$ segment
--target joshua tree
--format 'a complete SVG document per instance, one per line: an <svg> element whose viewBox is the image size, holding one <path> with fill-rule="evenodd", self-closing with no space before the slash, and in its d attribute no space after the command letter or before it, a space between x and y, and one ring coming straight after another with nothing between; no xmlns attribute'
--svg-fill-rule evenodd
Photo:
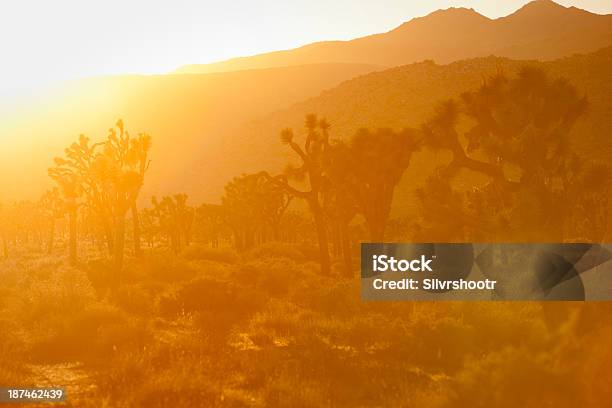
<svg viewBox="0 0 612 408"><path fill-rule="evenodd" d="M568 137L574 125L587 108L586 98L578 93L574 87L563 79L550 79L541 69L523 68L516 78L510 79L501 73L487 79L480 88L462 95L461 102L449 101L439 106L434 115L423 127L426 143L434 149L451 151L452 158L449 164L440 169L438 179L447 182L463 168L486 176L488 181L477 185L463 194L463 214L460 218L455 208L453 219L462 219L464 225L481 239L490 234L507 239L561 240L571 233L574 239L576 232L566 232L571 215L583 210L580 216L587 220L595 213L601 214L591 222L591 234L600 228L605 215L605 188L609 176L607 167L596 164L588 164L571 150ZM461 112L465 114L473 125L463 134L458 131ZM430 190L436 188L433 182L426 187ZM456 196L449 183L447 190ZM421 196L430 195L427 191L422 191ZM479 219L471 224L470 219Z"/></svg>
<svg viewBox="0 0 612 408"><path fill-rule="evenodd" d="M223 209L226 222L233 231L235 245L238 250L248 249L257 241L262 242L266 241L268 229L270 230L274 239L279 239L279 226L283 215L291 201L291 197L285 190L278 187L275 183L271 183L264 172L253 174L243 175L235 178L226 185L223 200Z"/></svg>
<svg viewBox="0 0 612 408"><path fill-rule="evenodd" d="M225 225L224 216L224 209L222 205L208 204L201 204L196 210L194 223L196 227L196 231L204 242L210 242L211 248L219 248L219 241Z"/></svg>
<svg viewBox="0 0 612 408"><path fill-rule="evenodd" d="M76 216L77 200L82 194L85 198L85 203L98 214L103 226L109 250L113 257L114 271L111 279L113 287L118 286L123 263L125 232L125 217L128 210L132 208L134 223L138 222L136 203L148 165L148 155L151 144L150 136L142 133L134 138L124 129L122 119L116 123L116 128L110 128L108 137L104 142L93 144L82 134L78 141L65 150L65 158L55 158L55 166L49 170L49 174L59 185L66 199L70 219L71 241L75 239L75 244L71 246L71 260L76 261ZM135 235L136 251L138 255L140 236ZM139 226L136 226L134 234L139 234Z"/></svg>
<svg viewBox="0 0 612 408"><path fill-rule="evenodd" d="M159 230L167 236L170 245L173 251L178 254L182 250L183 244L189 245L191 230L194 218L194 210L186 204L188 197L186 194L179 194L172 196L166 196L159 200L155 197L151 198L153 206L152 213L158 224Z"/></svg>
<svg viewBox="0 0 612 408"><path fill-rule="evenodd" d="M140 192L149 163L148 156L151 145L151 136L141 132L137 137L133 137L123 128L123 120L119 119L114 128L109 129L108 137L104 143L102 152L95 155L91 168L91 175L101 190L108 197L113 221L114 244L113 251L114 274L112 282L115 287L120 284L120 274L123 267L123 260L125 241L125 221L126 213L131 209L134 222L134 238L136 254L140 254L140 229L138 223L138 214L136 208L136 201Z"/></svg>
<svg viewBox="0 0 612 408"><path fill-rule="evenodd" d="M344 273L348 276L352 276L353 270L352 261L351 244L352 240L349 231L349 227L352 220L360 212L353 193L353 182L355 181L353 163L348 147L345 143L338 142L331 145L329 151L330 159L327 166L327 173L333 187L327 190L324 200L324 210L327 217L331 232L331 239L333 246L335 255L341 255L344 263Z"/></svg>
<svg viewBox="0 0 612 408"><path fill-rule="evenodd" d="M57 183L64 198L66 212L68 213L69 223L69 260L72 265L77 264L77 220L79 201L84 194L89 196L92 201L99 198L96 194L94 187L89 181L89 172L95 147L89 144L89 139L81 134L78 142L74 143L65 150L65 158L56 157L54 160L55 166L48 170L49 176ZM86 189L86 186L91 187L91 189Z"/></svg>
<svg viewBox="0 0 612 408"><path fill-rule="evenodd" d="M124 128L122 120L118 120L115 128L109 129L109 134L106 141L102 144L102 152L96 153L93 159L90 170L90 177L98 188L108 200L110 211L113 217L113 254L114 272L111 283L115 287L120 284L120 276L123 265L125 237L125 223L126 213L132 208L134 222L138 223L138 216L135 207L149 162L148 156L151 145L151 139L149 135L142 133L133 138ZM134 237L136 253L139 254L140 249L139 244L140 239L139 230L139 225L134 229L135 237Z"/></svg>
<svg viewBox="0 0 612 408"><path fill-rule="evenodd" d="M156 214L154 209L148 208L144 208L139 213L139 226L141 233L142 237L147 243L149 247L153 247L155 243L160 232L160 229L158 225L157 218Z"/></svg>
<svg viewBox="0 0 612 408"><path fill-rule="evenodd" d="M57 181L60 185L60 189L65 193L65 183L69 184L74 183L74 190L78 192L79 197L83 197L83 204L87 206L91 211L95 212L102 226L109 254L113 255L114 238L112 228L112 217L110 199L111 199L101 187L98 181L93 176L92 167L98 151L102 143L91 144L89 138L84 135L80 135L78 141L66 148L64 157L57 157L54 159L55 167L49 170L49 175ZM71 179L60 182L58 177ZM66 196L67 206L71 205L70 200ZM73 186L69 186L69 190L73 190Z"/></svg>
<svg viewBox="0 0 612 408"><path fill-rule="evenodd" d="M328 228L324 212L324 198L331 184L325 170L329 160L329 150L330 146L328 133L329 125L325 120L319 120L315 114L308 114L305 120L306 138L302 147L294 139L294 135L292 129L286 129L281 132L281 141L289 146L296 154L301 162L300 166L296 168L288 166L285 174L269 178L272 182L281 187L291 195L305 200L313 216L317 233L321 266L321 272L325 275L330 274L330 260L328 244ZM302 182L305 178L309 186L307 191L298 190L288 182L292 179Z"/></svg>
<svg viewBox="0 0 612 408"><path fill-rule="evenodd" d="M262 178L266 181L259 192L259 210L265 223L270 229L272 233L272 238L276 241L280 241L280 225L284 215L291 202L293 197L285 190L272 183L269 182L264 173L259 173L257 177Z"/></svg>
<svg viewBox="0 0 612 408"><path fill-rule="evenodd" d="M416 131L410 130L404 130L397 132L390 129L379 129L374 132L363 129L356 133L347 145L335 147L336 154L332 165L336 179L335 186L344 190L344 194L352 198L356 204L359 212L363 214L369 230L370 238L373 242L382 242L388 221L395 188L401 179L410 162L413 153L419 149L419 142Z"/></svg>

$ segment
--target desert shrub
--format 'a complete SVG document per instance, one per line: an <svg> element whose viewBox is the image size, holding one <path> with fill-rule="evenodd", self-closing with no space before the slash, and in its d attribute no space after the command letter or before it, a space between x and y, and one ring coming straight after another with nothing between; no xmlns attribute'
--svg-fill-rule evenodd
<svg viewBox="0 0 612 408"><path fill-rule="evenodd" d="M89 280L84 272L74 268L61 267L57 270L46 280L32 280L29 286L22 289L21 301L18 305L18 310L14 311L16 315L20 317L21 321L30 324L43 321L53 316L67 316L76 314L96 300L95 292Z"/></svg>
<svg viewBox="0 0 612 408"><path fill-rule="evenodd" d="M436 321L427 323L422 321L409 327L410 333L421 333L412 337L412 353L415 364L428 371L454 373L463 366L465 360L471 356L476 356L483 352L477 346L474 340L478 329L471 326L455 316L438 317ZM402 344L396 345L401 348Z"/></svg>
<svg viewBox="0 0 612 408"><path fill-rule="evenodd" d="M297 245L279 242L268 242L252 249L245 254L245 259L250 260L259 260L269 258L286 258L296 262L304 262L307 258Z"/></svg>
<svg viewBox="0 0 612 408"><path fill-rule="evenodd" d="M160 295L156 301L156 310L159 312L160 316L167 318L175 317L179 315L185 313L182 305L177 298L178 294L177 290L169 290L164 293Z"/></svg>
<svg viewBox="0 0 612 408"><path fill-rule="evenodd" d="M233 303L235 292L234 288L228 283L206 278L192 280L179 289L177 299L181 305L183 310L188 312L205 310L214 311L221 311L231 307Z"/></svg>
<svg viewBox="0 0 612 408"><path fill-rule="evenodd" d="M109 354L122 349L136 349L145 344L149 336L145 322L129 318L119 309L105 303L95 302L78 311L68 314L58 313L46 316L37 326L30 331L27 341L28 353L34 360L46 362L97 360L107 358Z"/></svg>
<svg viewBox="0 0 612 408"><path fill-rule="evenodd" d="M198 278L161 297L159 303L160 310L167 315L175 315L183 313L190 313L199 312L200 320L203 327L207 327L207 323L221 323L225 320L229 326L249 316L265 304L265 298L261 292L244 289L232 283L208 278Z"/></svg>
<svg viewBox="0 0 612 408"><path fill-rule="evenodd" d="M232 354L227 354L223 349L215 348L202 355L201 344L194 341L194 336L180 336L171 342L157 342L138 353L121 352L112 355L108 362L106 370L100 371L97 379L99 398L113 401L113 406L124 407L140 406L145 407L188 406L252 406L247 403L248 397L242 392L232 392L232 386L236 384L236 361Z"/></svg>
<svg viewBox="0 0 612 408"><path fill-rule="evenodd" d="M221 399L221 389L215 383L215 377L203 375L203 367L185 359L180 359L172 366L166 369L157 369L145 366L135 370L132 362L128 361L122 366L112 368L112 375L116 377L115 381L100 390L106 393L109 399L115 401L116 406L130 407L135 406L143 407L192 406L218 406ZM123 367L124 371L120 371Z"/></svg>
<svg viewBox="0 0 612 408"><path fill-rule="evenodd" d="M93 350L95 354L95 358L105 358L111 353L123 350L130 352L138 352L150 342L152 334L146 321L131 317L120 319L112 320L98 326L95 332L95 340L93 343Z"/></svg>
<svg viewBox="0 0 612 408"><path fill-rule="evenodd" d="M182 252L181 256L188 260L207 260L232 264L237 262L238 256L235 251L229 248L212 248L201 245L191 245Z"/></svg>
<svg viewBox="0 0 612 408"><path fill-rule="evenodd" d="M241 264L237 266L232 277L233 281L243 286L256 287L257 283L260 280L261 274L265 272L259 267L258 267L256 263L251 262L249 263Z"/></svg>
<svg viewBox="0 0 612 408"><path fill-rule="evenodd" d="M295 281L299 281L301 274L300 270L293 261L288 259L272 258L264 258L256 261L254 260L242 265L236 270L235 275L236 281L248 286L252 286L273 296L280 296L284 295L295 285Z"/></svg>
<svg viewBox="0 0 612 408"><path fill-rule="evenodd" d="M3 378L6 379L23 373L23 366L26 361L24 342L22 337L23 333L20 330L20 326L17 320L8 315L0 315L0 327L2 327L2 331L0 331L0 384L19 384L14 382L2 381Z"/></svg>
<svg viewBox="0 0 612 408"><path fill-rule="evenodd" d="M249 324L249 336L253 338L256 337L262 338L266 337L270 338L277 337L288 337L298 335L299 330L306 327L305 322L313 317L312 313L284 300L272 299L263 310L255 314Z"/></svg>
<svg viewBox="0 0 612 408"><path fill-rule="evenodd" d="M466 359L465 366L461 372L454 377L454 383L452 387L456 395L449 406L456 407L464 406L465 401L470 401L471 405L476 406L514 407L519 406L541 406L541 401L547 401L551 406L560 407L569 407L582 406L581 401L583 397L580 391L578 382L569 367L564 367L554 363L554 351L543 354L535 354L523 348L509 347L503 350L493 352L479 358ZM482 392L482 390L490 390L495 392Z"/></svg>
<svg viewBox="0 0 612 408"><path fill-rule="evenodd" d="M158 382L147 386L140 389L134 400L137 406L149 407L153 408L157 407L162 408L170 406L188 407L201 405L205 401L212 406L220 403L221 391L210 386L204 381L195 384L192 378L183 378L187 383L176 384L177 379L172 372L161 377L168 379L172 378L175 381Z"/></svg>
<svg viewBox="0 0 612 408"><path fill-rule="evenodd" d="M115 353L110 355L107 361L107 366L99 372L96 381L98 388L97 399L109 399L113 401L113 406L127 406L131 402L129 398L133 395L140 386L159 368L154 366L151 361L152 350L148 349L138 353L122 352Z"/></svg>
<svg viewBox="0 0 612 408"><path fill-rule="evenodd" d="M0 384L7 385L13 385L24 384L29 376L29 372L22 360L18 359L13 349L5 350L1 344L0 346Z"/></svg>
<svg viewBox="0 0 612 408"><path fill-rule="evenodd" d="M316 277L312 277L309 279L302 281L298 289L294 291L293 300L297 303L305 307L333 316L350 316L356 314L363 308L361 300L359 280L345 280L327 279Z"/></svg>
<svg viewBox="0 0 612 408"><path fill-rule="evenodd" d="M0 312L5 308L7 307L8 301L11 296L12 296L13 292L11 289L4 287L0 287Z"/></svg>
<svg viewBox="0 0 612 408"><path fill-rule="evenodd" d="M130 264L129 268L132 272L131 273L137 276L141 276L145 279L153 279L165 282L177 282L186 281L194 278L198 273L198 269L192 264L184 258L174 256L170 251L150 251L147 255L140 259L135 260Z"/></svg>
<svg viewBox="0 0 612 408"><path fill-rule="evenodd" d="M320 259L319 256L319 250L317 245L306 243L297 244L297 247L304 257L306 261L314 262L318 263Z"/></svg>
<svg viewBox="0 0 612 408"><path fill-rule="evenodd" d="M575 355L584 356L583 366L573 372L580 378L580 382L584 387L586 400L593 407L600 405L601 401L610 401L612 397L612 389L610 385L612 382L612 374L610 367L612 364L612 350L609 346L609 341L612 336L612 328L608 327L603 327L595 334L589 334L584 340L582 344L578 345L576 352L571 354L571 360L575 359Z"/></svg>
<svg viewBox="0 0 612 408"><path fill-rule="evenodd" d="M265 401L267 406L302 407L318 407L329 406L329 396L326 389L315 381L302 378L297 378L290 375L281 375L269 382L264 394Z"/></svg>
<svg viewBox="0 0 612 408"><path fill-rule="evenodd" d="M258 287L273 296L281 296L287 293L290 287L292 278L289 271L277 268L272 268L265 273L261 274L260 279L258 282Z"/></svg>
<svg viewBox="0 0 612 408"><path fill-rule="evenodd" d="M508 346L517 347L528 347L534 350L541 350L547 348L550 340L549 330L543 318L541 306L536 303L523 303L518 305L513 302L501 302L492 304L488 302L479 302L457 306L451 313L455 316L461 316L465 324L477 329L471 339L472 347L485 351L496 351Z"/></svg>
<svg viewBox="0 0 612 408"><path fill-rule="evenodd" d="M92 285L100 295L110 288L110 278L112 270L112 266L111 261L105 258L88 260L85 269L87 276Z"/></svg>
<svg viewBox="0 0 612 408"><path fill-rule="evenodd" d="M244 290L233 284L220 283L209 280L199 280L180 291L179 298L187 311L196 311L195 319L196 325L208 340L215 343L222 342L235 326L244 322L265 304L266 300L264 295L258 291Z"/></svg>
<svg viewBox="0 0 612 408"><path fill-rule="evenodd" d="M147 290L140 284L121 285L114 295L113 298L115 304L124 310L131 313L141 315L149 315L154 309L155 304L154 300L155 300L154 294Z"/></svg>

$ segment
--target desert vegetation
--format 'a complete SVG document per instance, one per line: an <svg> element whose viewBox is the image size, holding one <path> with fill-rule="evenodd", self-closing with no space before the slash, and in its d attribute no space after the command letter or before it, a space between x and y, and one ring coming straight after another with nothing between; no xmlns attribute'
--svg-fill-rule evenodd
<svg viewBox="0 0 612 408"><path fill-rule="evenodd" d="M156 165L149 152L156 138L145 133L131 134L120 119L100 141L82 135L54 160L48 174L56 185L35 202L3 203L0 214L3 259L0 265L0 383L67 386L69 406L145 407L168 406L405 406L459 407L469 400L476 406L584 406L597 407L610 398L610 306L606 303L369 303L360 301L358 272L359 242L390 240L455 242L533 240L601 242L608 232L609 167L583 158L572 149L569 134L586 112L589 100L569 82L528 66L516 75L497 73L460 97L430 105L430 118L414 128L365 128L348 135L335 133L334 124L315 114L305 116L303 130L282 129L279 140L293 155L282 174L263 169L229 179L217 203L194 203L181 191L160 198L140 196L150 166ZM408 219L391 216L398 184L422 170L412 165L416 152L445 156L446 161L427 175L427 182L409 199L419 206L419 217Z"/></svg>

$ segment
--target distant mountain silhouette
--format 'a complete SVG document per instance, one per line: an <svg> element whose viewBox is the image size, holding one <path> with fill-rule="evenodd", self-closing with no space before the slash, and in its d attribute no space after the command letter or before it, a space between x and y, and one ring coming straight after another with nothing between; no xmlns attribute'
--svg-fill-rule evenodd
<svg viewBox="0 0 612 408"><path fill-rule="evenodd" d="M393 67L429 59L441 64L468 58L492 55L517 59L551 60L578 53L591 52L612 44L612 15L598 15L573 7L565 7L548 0L535 0L508 16L492 20L471 9L457 8L436 11L424 17L415 18L386 33L372 35L348 41L328 41L315 43L291 50L273 52L248 57L236 58L217 63L185 66L179 68L176 73L206 73L330 62L361 63Z"/></svg>

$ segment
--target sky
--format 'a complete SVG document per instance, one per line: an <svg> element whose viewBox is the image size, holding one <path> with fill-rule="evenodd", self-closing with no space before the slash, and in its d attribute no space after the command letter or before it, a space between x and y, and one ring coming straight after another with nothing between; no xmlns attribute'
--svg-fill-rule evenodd
<svg viewBox="0 0 612 408"><path fill-rule="evenodd" d="M239 56L295 47L319 40L348 39L389 30L414 17L422 16L436 10L456 6L472 8L491 18L507 15L525 4L526 0L306 0L96 0L13 0L0 2L0 51L2 55L0 67L0 98L23 94L53 82L98 75L131 73L146 74L165 73L185 64L211 62ZM599 13L612 13L612 0L559 0L562 5L571 5Z"/></svg>

